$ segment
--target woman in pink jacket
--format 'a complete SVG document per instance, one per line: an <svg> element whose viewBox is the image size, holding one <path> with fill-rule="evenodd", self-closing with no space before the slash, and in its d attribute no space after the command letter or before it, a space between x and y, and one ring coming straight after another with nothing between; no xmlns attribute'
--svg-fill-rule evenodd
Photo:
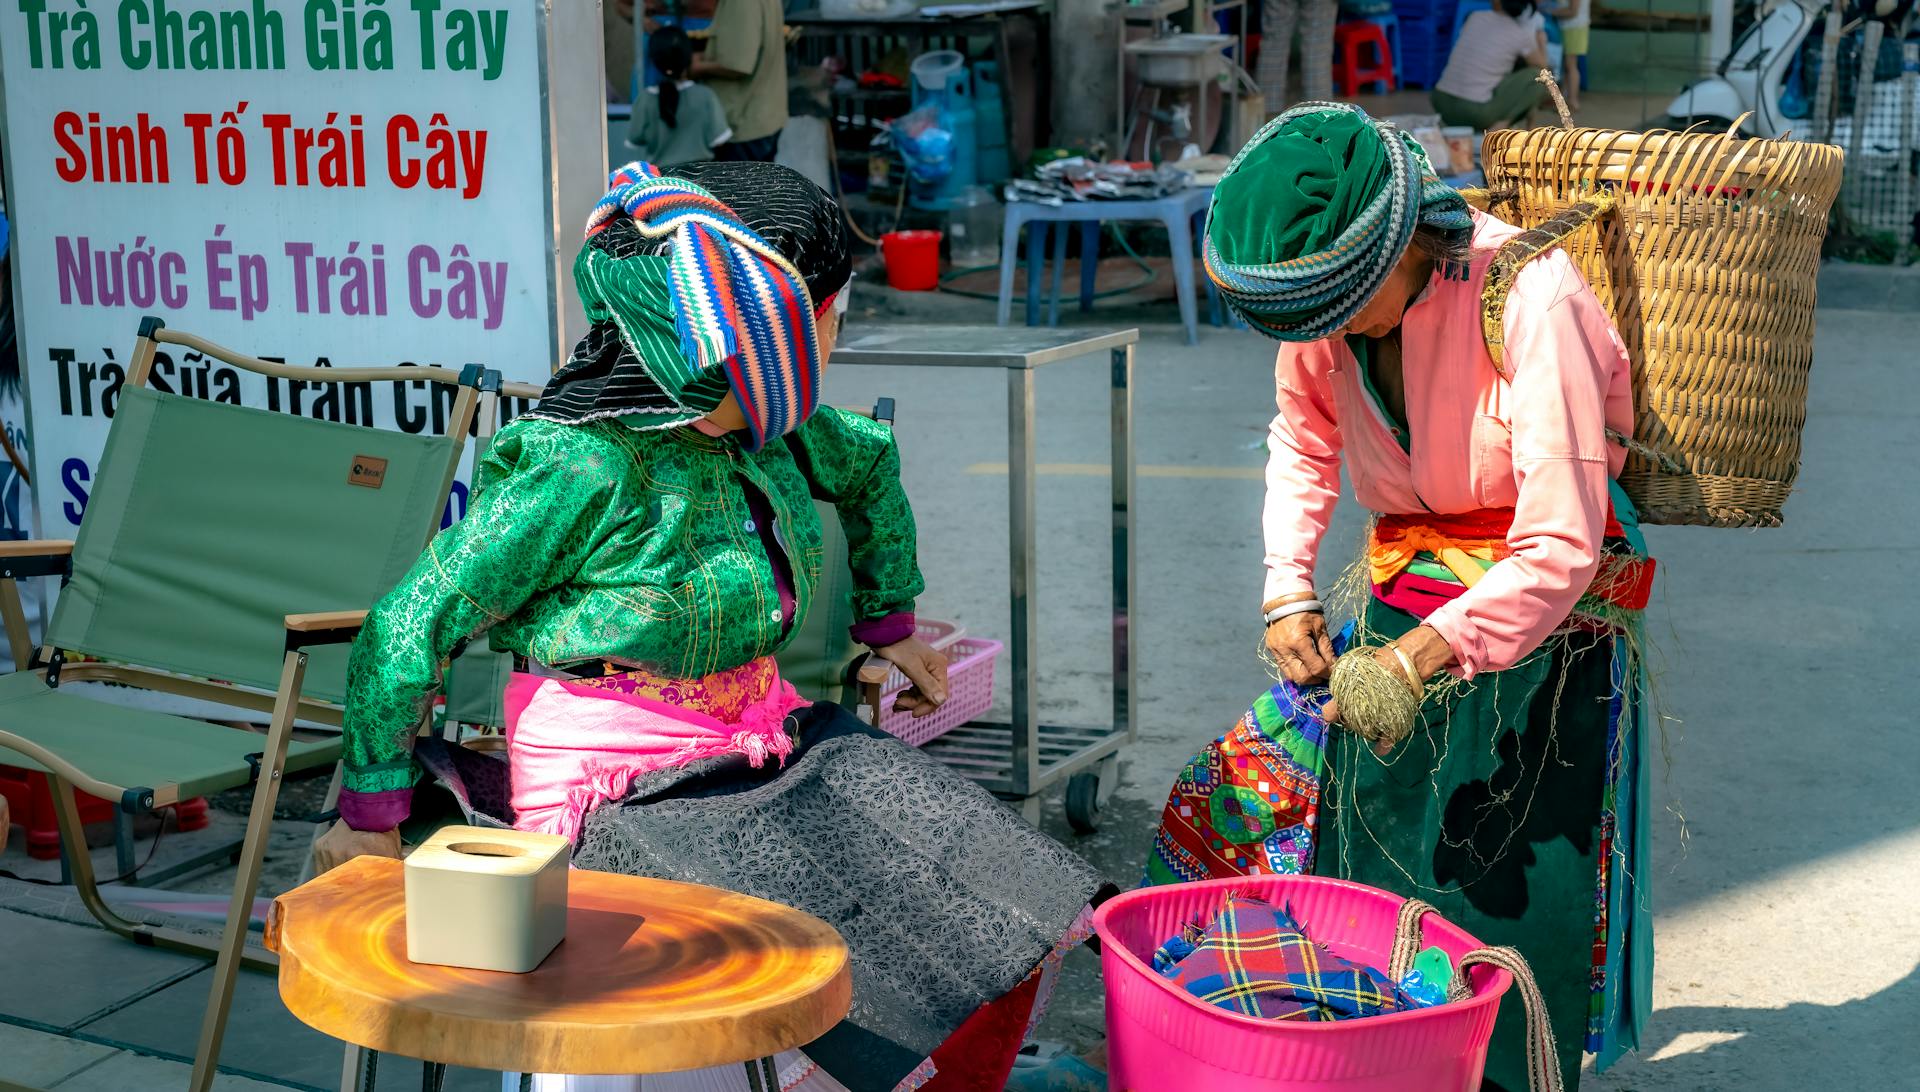
<svg viewBox="0 0 1920 1092"><path fill-rule="evenodd" d="M1643 718L1635 636L1653 571L1616 478L1633 425L1627 354L1608 316L1565 253L1552 249L1522 268L1507 299L1497 365L1482 324L1484 287L1495 253L1521 233L1438 182L1415 143L1354 107L1312 103L1275 118L1238 156L1217 189L1205 248L1209 275L1254 328L1280 341L1265 506L1265 642L1281 675L1297 685L1325 682L1333 663L1318 556L1345 465L1356 499L1375 514L1361 561L1368 594L1358 612L1361 643L1423 699L1412 737L1377 748L1348 731L1329 736L1316 870L1426 900L1487 944L1518 946L1545 992L1565 1074L1577 1081L1583 1045L1606 1063L1634 1046L1650 1002L1651 938L1642 869L1646 803ZM1521 1006L1506 1005L1488 1065L1489 1087L1524 1086Z"/></svg>

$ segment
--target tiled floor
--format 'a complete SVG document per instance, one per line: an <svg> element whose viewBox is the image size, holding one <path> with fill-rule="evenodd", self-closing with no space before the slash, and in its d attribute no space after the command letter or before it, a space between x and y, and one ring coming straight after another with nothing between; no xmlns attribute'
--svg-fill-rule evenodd
<svg viewBox="0 0 1920 1092"><path fill-rule="evenodd" d="M159 1092L186 1087L209 988L207 964L190 956L139 946L100 929L11 910L0 910L0 1091L12 1086L70 1092ZM283 1088L330 1089L338 1087L342 1054L340 1044L300 1024L280 1003L271 977L242 971L228 1025L216 1091L233 1092ZM420 1065L409 1060L383 1058L377 1088L383 1092L419 1088ZM499 1076L470 1070L449 1070L447 1092L491 1092L500 1088Z"/></svg>
<svg viewBox="0 0 1920 1092"><path fill-rule="evenodd" d="M68 1092L125 1092L186 1087L192 1071L189 1064L66 1038L53 1034L0 1025L0 1068L7 1070L5 1078L29 1087ZM224 1073L213 1082L214 1092L275 1092L284 1086Z"/></svg>
<svg viewBox="0 0 1920 1092"><path fill-rule="evenodd" d="M0 1076L33 1087L50 1088L120 1053L115 1048L63 1037L51 1033L5 1024L0 1024Z"/></svg>

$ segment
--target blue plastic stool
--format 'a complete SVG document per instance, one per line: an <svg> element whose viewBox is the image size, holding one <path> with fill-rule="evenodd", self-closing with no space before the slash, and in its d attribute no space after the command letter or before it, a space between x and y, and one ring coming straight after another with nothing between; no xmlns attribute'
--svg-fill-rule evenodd
<svg viewBox="0 0 1920 1092"><path fill-rule="evenodd" d="M1053 265L1048 325L1058 325L1060 283L1067 249L1067 225L1080 224L1083 242L1081 277L1081 309L1091 310L1099 229L1107 222L1159 222L1168 228L1178 302L1189 345L1198 343L1198 330L1194 280L1193 220L1207 211L1212 189L1198 188L1158 199L1069 202L1058 207L1034 202L1011 202L1006 205L996 323L1003 326L1010 321L1015 264L1019 260L1021 231L1026 228L1025 256L1028 268L1026 320L1029 326L1039 325L1039 289L1045 269L1048 234L1053 231Z"/></svg>
<svg viewBox="0 0 1920 1092"><path fill-rule="evenodd" d="M1391 53L1396 84L1404 85L1405 81L1402 72L1402 46L1399 19L1396 14L1390 12L1382 14L1363 16L1363 21L1371 23L1381 28L1388 40Z"/></svg>
<svg viewBox="0 0 1920 1092"><path fill-rule="evenodd" d="M1080 312L1092 312L1096 289L1098 266L1098 253L1102 224L1096 221L1082 221L1080 225ZM1209 324L1216 328L1227 326L1238 329L1246 329L1246 323L1230 310L1224 308L1218 289L1211 278L1203 275L1200 279L1208 298ZM1061 269L1064 265L1066 232L1062 229L1054 240L1054 268L1049 309L1049 326L1057 326L1060 291ZM1208 209L1203 207L1192 215L1193 251L1196 257L1202 254Z"/></svg>

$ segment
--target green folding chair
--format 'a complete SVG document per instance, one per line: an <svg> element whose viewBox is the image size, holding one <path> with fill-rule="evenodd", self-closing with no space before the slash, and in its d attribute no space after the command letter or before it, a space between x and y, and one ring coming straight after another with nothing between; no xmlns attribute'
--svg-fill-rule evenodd
<svg viewBox="0 0 1920 1092"><path fill-rule="evenodd" d="M394 585L437 529L484 384L497 377L479 368L299 368L243 355L144 319L82 524L73 543L11 544L0 560L0 582L56 571L69 574L33 669L0 677L0 755L50 776L72 880L85 907L107 928L140 942L217 956L190 1088L202 1092L212 1084L238 966L275 967L273 955L247 946L248 925L278 790L285 773L338 763L339 739L295 739L295 719L339 725L347 649L369 606ZM225 929L217 945L192 933L128 922L100 897L73 790L113 800L127 813L152 812L188 798L251 785L255 787ZM156 361L167 357L193 363L205 358L282 383L303 383L368 408L379 384L411 383L415 400L437 400L444 432L414 435L212 402L163 392L151 384ZM201 699L270 715L264 734L113 704L71 683L95 681Z"/></svg>

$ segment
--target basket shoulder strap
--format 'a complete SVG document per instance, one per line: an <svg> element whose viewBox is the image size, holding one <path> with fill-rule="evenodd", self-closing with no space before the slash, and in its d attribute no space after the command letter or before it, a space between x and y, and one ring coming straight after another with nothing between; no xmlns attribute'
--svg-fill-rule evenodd
<svg viewBox="0 0 1920 1092"><path fill-rule="evenodd" d="M1561 245L1570 237L1613 208L1617 201L1611 193L1598 193L1557 214L1543 223L1514 237L1501 246L1490 266L1482 291L1482 328L1491 359L1504 378L1510 378L1504 363L1504 316L1509 295L1521 270L1536 258Z"/></svg>
<svg viewBox="0 0 1920 1092"><path fill-rule="evenodd" d="M1504 358L1504 315L1513 284L1523 268L1617 206L1617 199L1612 193L1598 193L1504 243L1491 264L1482 290L1482 331L1491 359L1503 378L1511 380ZM1630 452L1652 461L1669 474L1685 473L1685 467L1671 455L1609 427L1606 437Z"/></svg>

